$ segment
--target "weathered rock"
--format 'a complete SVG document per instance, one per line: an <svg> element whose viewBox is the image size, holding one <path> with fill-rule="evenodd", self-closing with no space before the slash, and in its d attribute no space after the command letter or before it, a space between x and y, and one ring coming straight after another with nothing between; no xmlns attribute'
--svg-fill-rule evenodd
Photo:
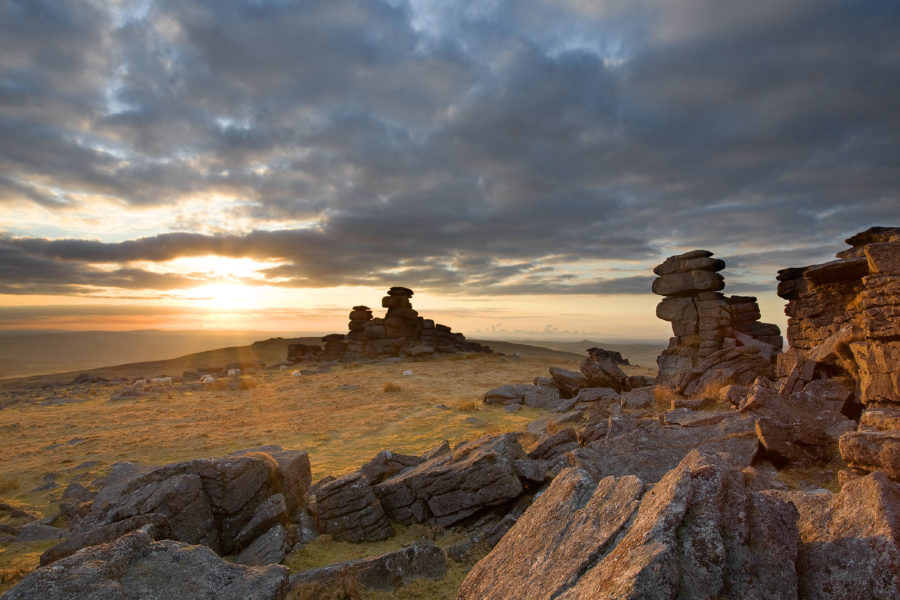
<svg viewBox="0 0 900 600"><path fill-rule="evenodd" d="M587 387L598 387L596 386L590 386L587 379L583 374L558 367L550 367L549 372L561 390L567 397L576 396L580 389Z"/></svg>
<svg viewBox="0 0 900 600"><path fill-rule="evenodd" d="M94 501L91 511L75 528L78 533L140 515L157 513L165 517L168 534L172 539L192 543L201 543L226 554L233 551L238 534L253 518L259 505L275 494L282 493L288 508L301 502L310 481L308 457L305 452L273 450L272 453L255 451L213 459L200 459L167 465L143 472L130 467L114 470L112 478L103 486Z"/></svg>
<svg viewBox="0 0 900 600"><path fill-rule="evenodd" d="M272 496L258 505L251 519L240 531L235 538L235 546L239 548L244 547L259 536L277 524L286 522L288 518L288 511L283 494L278 493Z"/></svg>
<svg viewBox="0 0 900 600"><path fill-rule="evenodd" d="M18 543L46 541L56 540L67 537L68 533L66 530L36 521L28 524L21 527L15 540Z"/></svg>
<svg viewBox="0 0 900 600"><path fill-rule="evenodd" d="M384 540L394 535L393 528L387 519L384 511L365 475L356 472L327 483L315 491L317 518L317 525L320 533L327 533L337 540L355 542Z"/></svg>
<svg viewBox="0 0 900 600"><path fill-rule="evenodd" d="M460 587L459 600L490 598L566 599L623 598L797 598L797 577L791 566L797 555L796 510L787 502L752 492L740 471L718 457L693 451L644 495L642 481L632 476L603 478L599 483L585 471L570 469L559 475L490 553L472 569Z"/></svg>
<svg viewBox="0 0 900 600"><path fill-rule="evenodd" d="M95 528L83 533L74 535L62 542L45 551L40 558L40 565L46 565L71 555L80 550L87 547L110 543L127 534L147 526L148 535L155 539L168 537L166 519L162 514L150 513L115 522L108 525Z"/></svg>
<svg viewBox="0 0 900 600"><path fill-rule="evenodd" d="M753 346L741 346L719 350L701 361L692 369L682 372L676 379L676 391L687 397L701 396L715 398L723 387L734 384L748 386L758 377L775 377L774 363L762 355L759 349Z"/></svg>
<svg viewBox="0 0 900 600"><path fill-rule="evenodd" d="M900 485L888 480L883 473L874 473L845 484L840 493L835 495L824 491L818 493L798 492L764 492L775 497L793 502L799 512L798 525L800 542L797 560L798 588L800 598L839 598L849 600L894 599L900 589Z"/></svg>
<svg viewBox="0 0 900 600"><path fill-rule="evenodd" d="M240 552L234 559L234 563L250 566L261 566L281 563L284 559L288 548L289 534L281 524L276 524L263 534L254 538L251 544Z"/></svg>
<svg viewBox="0 0 900 600"><path fill-rule="evenodd" d="M541 442L537 447L528 454L529 459L549 461L551 463L559 457L576 448L579 447L578 439L575 430L571 428L567 428L557 432Z"/></svg>
<svg viewBox="0 0 900 600"><path fill-rule="evenodd" d="M665 425L678 425L684 427L698 427L714 425L726 419L734 416L734 411L694 411L689 409L681 408L664 412L660 416L660 421Z"/></svg>
<svg viewBox="0 0 900 600"><path fill-rule="evenodd" d="M756 433L761 445L761 456L771 461L778 467L789 464L800 465L813 465L828 462L837 452L837 442L841 435L853 429L856 424L841 412L847 397L847 391L835 384L814 381L788 398L780 397L761 386L754 385L741 411L756 416Z"/></svg>
<svg viewBox="0 0 900 600"><path fill-rule="evenodd" d="M452 453L436 457L380 483L374 489L390 519L403 523L430 522L444 526L453 524L487 507L502 504L519 496L524 490L514 468L514 460L526 457L514 435L506 434L478 439L456 447Z"/></svg>
<svg viewBox="0 0 900 600"><path fill-rule="evenodd" d="M361 587L378 590L389 590L402 587L418 579L440 580L446 576L447 567L445 554L439 547L429 544L415 544L398 551L378 557L341 563L292 575L290 580L292 588L301 587L312 592L333 588L341 577L350 577Z"/></svg>
<svg viewBox="0 0 900 600"><path fill-rule="evenodd" d="M287 595L289 587L288 569L280 565L256 568L227 563L207 547L166 540L154 543L145 527L109 543L88 548L34 571L4 595L4 600L20 600L40 598L44 600L85 600L147 598L158 600L180 600L186 597L228 600L281 600Z"/></svg>
<svg viewBox="0 0 900 600"><path fill-rule="evenodd" d="M559 403L560 397L559 389L553 386L518 384L507 384L491 390L485 393L482 399L485 404L497 404L501 405L522 404L536 408L553 408Z"/></svg>
<svg viewBox="0 0 900 600"><path fill-rule="evenodd" d="M589 357L584 359L580 365L580 370L587 380L587 386L594 387L606 387L611 388L618 392L629 389L627 375L609 358L598 360L594 360Z"/></svg>
<svg viewBox="0 0 900 600"><path fill-rule="evenodd" d="M663 275L653 281L652 290L654 294L669 296L688 296L703 292L715 292L724 288L724 278L720 275L711 271L699 270L675 273Z"/></svg>
<svg viewBox="0 0 900 600"><path fill-rule="evenodd" d="M841 456L851 468L864 473L880 470L896 481L900 481L900 429L890 431L851 431L844 434L839 441L839 445Z"/></svg>
<svg viewBox="0 0 900 600"><path fill-rule="evenodd" d="M606 404L613 403L617 403L619 399L619 394L613 388L607 387L591 387L581 389L575 397L576 402L585 402L589 403L600 402Z"/></svg>
<svg viewBox="0 0 900 600"><path fill-rule="evenodd" d="M694 449L724 453L739 467L749 466L758 445L754 433L754 419L736 414L713 425L686 428L676 425L662 425L658 419L642 419L630 416L610 417L607 433L601 441L588 444L600 451L591 469L599 477L635 474L647 483L656 481L681 461L685 455Z"/></svg>
<svg viewBox="0 0 900 600"><path fill-rule="evenodd" d="M361 467L359 471L365 476L370 485L375 485L386 479L391 477L404 470L419 465L427 459L425 458L416 456L400 454L389 450L385 450L378 453L372 460ZM446 449L449 451L449 444Z"/></svg>

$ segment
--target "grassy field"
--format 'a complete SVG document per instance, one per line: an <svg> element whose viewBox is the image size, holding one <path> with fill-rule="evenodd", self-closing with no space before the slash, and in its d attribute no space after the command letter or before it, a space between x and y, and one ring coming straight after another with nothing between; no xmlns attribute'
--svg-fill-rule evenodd
<svg viewBox="0 0 900 600"><path fill-rule="evenodd" d="M471 354L447 355L435 360L386 364L348 364L335 366L331 372L293 378L290 371L268 370L253 375L254 388L239 390L188 390L178 384L156 386L144 397L122 400L113 399L126 384L71 385L73 373L4 382L0 389L0 435L3 439L4 459L0 465L0 501L44 517L53 514L60 495L70 481L88 482L106 473L113 463L126 460L151 465L202 457L219 456L235 450L266 444L308 450L315 481L326 475L338 475L354 470L385 448L416 455L448 439L452 443L494 433L521 429L544 412L530 408L511 414L502 408L482 405L480 398L486 390L506 383L529 382L555 365L576 369L582 355L512 344L497 344L497 350L521 355ZM95 370L98 375L127 377L178 374L185 368L243 358L283 358L287 340L275 340L253 347L221 350L175 360ZM0 571L34 565L45 545L0 544ZM635 368L628 372L647 374L648 370ZM48 480L56 486L46 490ZM0 591L12 584L0 584Z"/></svg>

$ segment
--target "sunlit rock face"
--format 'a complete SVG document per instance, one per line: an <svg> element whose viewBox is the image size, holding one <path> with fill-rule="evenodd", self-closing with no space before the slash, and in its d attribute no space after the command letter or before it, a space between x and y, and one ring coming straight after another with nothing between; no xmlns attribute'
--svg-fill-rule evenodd
<svg viewBox="0 0 900 600"><path fill-rule="evenodd" d="M856 474L882 470L894 480L900 480L900 371L897 367L900 363L900 228L873 227L846 240L850 247L837 253L837 260L822 264L780 270L778 292L787 302L789 350L779 358L778 375L783 378L781 394L791 394L815 379L836 378L851 382L855 388L862 413L857 430L846 433L840 438L841 456Z"/></svg>
<svg viewBox="0 0 900 600"><path fill-rule="evenodd" d="M775 325L759 322L760 312L755 296L726 296L720 292L725 286L724 279L718 272L725 268L725 261L712 258L713 253L706 250L694 250L686 253L668 258L653 270L659 277L652 283L652 291L665 297L655 310L658 318L672 323L674 336L670 340L669 347L658 357L659 383L676 383L676 377L681 373L696 367L701 362L722 350L740 346L759 347L767 362L783 346L780 329Z"/></svg>

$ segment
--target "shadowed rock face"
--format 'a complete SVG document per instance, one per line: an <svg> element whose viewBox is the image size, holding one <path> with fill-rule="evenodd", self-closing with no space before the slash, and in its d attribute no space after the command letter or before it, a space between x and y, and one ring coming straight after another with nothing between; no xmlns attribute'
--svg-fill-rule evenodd
<svg viewBox="0 0 900 600"><path fill-rule="evenodd" d="M797 557L796 511L790 503L751 491L740 471L715 456L692 451L647 493L641 480L634 476L608 477L597 482L588 472L572 468L561 473L490 553L472 569L460 588L459 600L489 598L568 599L621 598L797 598L797 578L791 566Z"/></svg>
<svg viewBox="0 0 900 600"><path fill-rule="evenodd" d="M187 597L243 600L282 600L289 591L288 569L280 565L252 568L225 562L207 547L166 540L154 542L145 528L124 536L111 543L90 547L50 565L39 568L24 578L18 585L3 596L5 600L34 600L108 599L153 598L159 600L179 600Z"/></svg>

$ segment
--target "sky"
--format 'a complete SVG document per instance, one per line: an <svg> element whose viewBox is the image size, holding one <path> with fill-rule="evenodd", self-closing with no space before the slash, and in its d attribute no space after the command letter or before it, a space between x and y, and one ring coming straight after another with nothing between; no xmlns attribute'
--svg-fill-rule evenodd
<svg viewBox="0 0 900 600"><path fill-rule="evenodd" d="M764 320L784 325L783 302L774 295L776 270L831 260L848 236L872 226L900 226L900 3L895 0L758 0L733 4L714 0L485 0L469 3L434 0L0 0L0 329L256 329L288 332L345 330L348 308L361 303L380 310L380 298L391 285L412 287L417 310L471 336L666 339L670 326L655 318L651 268L672 254L703 247L726 261L726 293L759 296Z"/></svg>

